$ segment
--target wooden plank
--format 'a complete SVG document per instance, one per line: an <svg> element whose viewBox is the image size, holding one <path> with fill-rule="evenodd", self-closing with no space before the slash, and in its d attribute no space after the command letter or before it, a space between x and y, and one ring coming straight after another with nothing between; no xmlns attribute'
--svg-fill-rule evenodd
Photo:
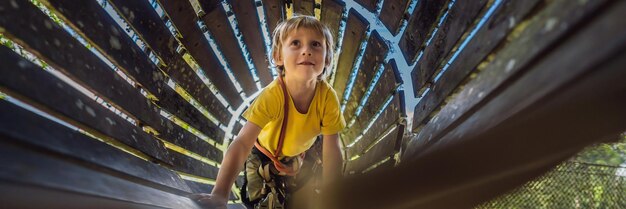
<svg viewBox="0 0 626 209"><path fill-rule="evenodd" d="M223 124L228 124L232 115L225 106L221 103L189 65L185 62L183 58L176 50L179 44L175 38L148 1L133 1L113 0L109 3L117 12L136 33L146 45L164 64L160 68L214 116ZM93 7L98 2L85 2L82 4L88 4ZM98 7L93 9L100 10Z"/></svg>
<svg viewBox="0 0 626 209"><path fill-rule="evenodd" d="M149 156L169 164L172 162L167 151L162 143L145 132L138 127L131 124L85 95L77 91L52 75L48 73L21 57L4 46L0 46L0 54L5 57L15 61L13 62L4 62L0 64L0 71L3 75L0 79L0 89L6 90L17 93L10 95L17 97L30 104L48 109L51 114L74 120L73 124L84 129L92 129L111 137L126 145L145 153Z"/></svg>
<svg viewBox="0 0 626 209"><path fill-rule="evenodd" d="M195 193L204 193L208 194L212 193L212 192L214 185L206 184L198 182L186 180L184 180L186 184L190 187L192 192ZM235 197L237 197L233 191L231 191L229 198L229 200L239 200Z"/></svg>
<svg viewBox="0 0 626 209"><path fill-rule="evenodd" d="M592 15L609 1L597 1L580 4L574 2L562 1L557 1L547 6L539 13L531 19L519 38L512 41L505 48L498 52L496 58L482 71L490 73L475 77L476 81L470 81L459 94L457 97L470 98L461 103L457 102L452 102L447 105L457 106L457 110L452 111L445 106L438 115L448 115L444 117L433 118L433 125L425 125L422 132L429 134L422 134L418 135L419 140L425 142L430 138L430 134L436 135L449 126L452 122L460 117L485 99L500 86L506 85L507 80L511 78L516 72L524 70L528 65L533 63L537 59L544 59L544 53L548 52L554 49L554 43L564 39L572 34L577 28L577 24L585 24L584 20L588 19L590 15ZM547 32L544 28L548 19L558 19L562 21L563 26ZM526 37L535 37L540 35L542 40L534 40ZM515 60L513 66L511 66L511 60ZM453 82L455 80L450 80L444 75L449 82ZM493 79L488 81L485 79Z"/></svg>
<svg viewBox="0 0 626 209"><path fill-rule="evenodd" d="M369 22L354 9L350 9L347 22L340 54L339 55L339 59L337 64L335 80L333 86L337 93L339 100L342 101L343 95L351 73L361 46L365 39L366 33L369 27Z"/></svg>
<svg viewBox="0 0 626 209"><path fill-rule="evenodd" d="M407 26L399 42L399 46L408 64L411 64L416 61L417 56L424 46L428 36L434 29L437 23L437 19L441 16L443 10L447 9L448 0L424 0L419 2L418 2L410 18Z"/></svg>
<svg viewBox="0 0 626 209"><path fill-rule="evenodd" d="M247 48L262 86L267 86L273 79L272 73L269 67L269 62L266 55L266 50L265 41L263 38L260 19L257 13L257 7L254 0L226 0L231 5L238 23L239 32L241 32L243 41Z"/></svg>
<svg viewBox="0 0 626 209"><path fill-rule="evenodd" d="M385 64L382 75L376 84L366 103L361 112L359 116L357 116L356 123L364 123L370 120L375 114L382 106L388 97L393 95L395 91L402 83L401 77L397 67L394 59L392 59L387 63Z"/></svg>
<svg viewBox="0 0 626 209"><path fill-rule="evenodd" d="M212 165L207 164L204 162L186 155L180 153L172 150L169 151L173 161L172 168L174 170L193 175L211 179L216 179L217 174L219 170L218 168Z"/></svg>
<svg viewBox="0 0 626 209"><path fill-rule="evenodd" d="M0 46L0 56L8 58L15 61L0 63L0 70L4 76L0 80L0 89L16 93L27 99L43 105L52 110L85 125L75 124L77 126L88 126L119 140L136 149L149 153L148 149L154 149L166 152L162 143L155 138L148 135L139 128L134 126L86 96L56 77L31 63L3 46ZM150 121L149 125L160 130L160 138L203 156L213 159L219 163L222 159L222 151L211 145L168 120L159 116L158 110L152 112L148 108L145 114L150 114L160 121ZM137 140L128 136L136 136ZM92 112L96 117L91 116Z"/></svg>
<svg viewBox="0 0 626 209"><path fill-rule="evenodd" d="M158 107L144 97L137 89L130 85L120 76L112 71L108 66L71 36L44 15L29 2L16 2L24 11L5 10L7 16L13 15L17 21L11 21L7 18L0 18L0 24L5 30L5 35L34 54L57 70L62 72L69 77L91 91L99 94L110 101L109 103L127 114L135 117L157 130L166 130L165 133L183 133L183 135L190 135L179 131L180 128L160 116ZM46 34L46 36L34 36L34 34ZM19 15L26 15L30 18L23 18ZM2 5L7 9L10 5ZM60 50L67 53L58 53ZM30 27L22 27L27 24ZM217 136L217 140L222 139Z"/></svg>
<svg viewBox="0 0 626 209"><path fill-rule="evenodd" d="M394 75L399 77L399 72L397 72L397 67L395 67L395 61L390 59L390 62L386 64L382 75L379 81L375 86L373 91L361 112L354 120L354 124L347 126L346 133L352 133L356 136L356 132L360 131L365 128L376 114L382 107L384 103L389 97L393 95L396 89L402 84L395 79L394 80ZM352 123L352 120L347 120L348 124Z"/></svg>
<svg viewBox="0 0 626 209"><path fill-rule="evenodd" d="M161 1L159 3L180 35L179 40L194 59L206 75L212 82L218 90L224 97L227 102L235 108L242 104L243 100L236 90L235 85L231 81L225 70L219 61L215 53L212 49L208 41L205 37L203 32L197 24L198 18L189 1Z"/></svg>
<svg viewBox="0 0 626 209"><path fill-rule="evenodd" d="M320 21L324 24L328 26L331 31L333 35L333 39L336 47L338 46L339 39L338 35L339 33L340 25L345 8L346 7L345 2L336 0L326 0L321 2Z"/></svg>
<svg viewBox="0 0 626 209"><path fill-rule="evenodd" d="M384 172L370 173L345 180L327 195L335 200L332 208L370 208L389 207L401 201L406 208L470 208L513 189L539 176L593 143L603 141L605 137L623 133L626 126L626 97L622 96L626 93L626 73L623 69L626 64L626 21L622 17L626 10L626 1L611 1L588 18L565 38L554 44L549 52L544 54L523 72L517 72L513 83L509 82L478 109L459 125L449 130L445 136L420 155L410 152L398 167ZM483 71L482 83L496 80L498 73ZM376 179L386 179L385 184L366 184ZM456 97L455 101L467 101L473 97ZM398 191L383 194L378 191ZM498 72L505 72L503 68L497 68ZM407 177L414 180L407 184Z"/></svg>
<svg viewBox="0 0 626 209"><path fill-rule="evenodd" d="M101 169L109 169L119 175L124 175L126 179L155 188L179 194L190 193L189 187L180 179L178 175L156 164L143 160L123 151L78 132L23 108L4 100L0 100L0 106L4 112L0 117L0 121L3 125L0 128L0 135L4 136L5 140L14 143L25 144L55 153L55 155L62 155L73 159L77 162L89 164L95 167L101 167Z"/></svg>
<svg viewBox="0 0 626 209"><path fill-rule="evenodd" d="M399 31L401 25L403 20L408 19L409 14L407 10L410 2L409 0L397 0L393 1L384 1L382 7L381 14L380 12L379 18L385 26L391 33L394 37Z"/></svg>
<svg viewBox="0 0 626 209"><path fill-rule="evenodd" d="M394 60L392 59L384 66L383 73L380 78L370 96L368 102L366 102L360 114L354 119L348 120L347 121L349 126L344 130L344 136L352 136L356 137L360 131L362 131L369 123L379 110L383 108L384 102L390 97L394 95L397 88L401 83L397 81L401 79ZM354 124L350 125L353 120L354 120Z"/></svg>
<svg viewBox="0 0 626 209"><path fill-rule="evenodd" d="M8 16L25 20L19 22L7 21L3 23L18 42L22 43L36 54L41 55L40 59L44 60L60 71L91 88L96 92L106 95L107 91L116 90L116 88L129 89L128 91L138 91L122 81L119 85L111 85L117 82L103 79L108 78L123 80L119 75L102 75L94 74L94 71L100 71L99 74L115 74L107 65L61 28L55 24L44 14L28 1L18 3L20 6L11 10L6 10ZM72 25L85 28L77 31L88 35L100 51L110 52L109 56L114 56L112 61L121 64L122 70L144 84L155 84L145 86L149 92L154 93L159 99L156 103L208 135L217 137L224 133L214 125L196 109L184 100L177 93L162 82L164 78L162 73L147 61L147 57L143 56L146 60L141 61L139 57L133 60L118 55L125 54L136 54L142 51L134 44L123 44L125 39L129 39L115 23L106 21L107 14L104 13L102 21L98 20L92 23L90 18L81 19L81 24ZM72 14L72 10L63 7L64 14L81 15ZM35 35L46 33L45 39ZM33 19L24 19L23 16L27 16ZM27 24L33 27L20 27ZM101 34L110 34L106 38ZM134 117L140 117L134 111ZM126 101L126 103L132 103L137 101ZM117 49L126 49L121 52ZM138 66L146 71L139 70ZM132 63L145 63L136 65ZM59 55L59 51L65 52ZM133 96L132 100L137 100Z"/></svg>
<svg viewBox="0 0 626 209"><path fill-rule="evenodd" d="M83 194L98 198L124 201L156 207L171 208L201 208L191 200L176 194L169 193L124 179L124 177L109 174L102 170L76 163L62 157L34 151L27 148L8 143L4 137L0 141L0 164L0 179L4 185L8 182L21 185L28 185L38 188L42 188L51 189L48 191L65 191L74 194ZM31 205L37 205L37 201L46 198L33 194L29 194L29 201L31 201ZM63 200L67 203L67 198Z"/></svg>
<svg viewBox="0 0 626 209"><path fill-rule="evenodd" d="M487 0L481 0L477 1L462 1L456 2L450 10L446 19L438 29L439 33L435 34L431 43L424 51L424 53L411 73L411 77L413 82L413 90L415 97L420 97L428 85L433 79L435 72L439 70L442 64L455 45L460 44L461 38L470 26L476 22L480 12L486 10Z"/></svg>
<svg viewBox="0 0 626 209"><path fill-rule="evenodd" d="M523 7L515 5L517 2L512 2L509 4L504 4L494 13L495 17L502 17L490 19L485 25L492 25L493 27L486 27L478 31L474 39L466 47L456 60L441 77L434 89L433 95L428 95L416 107L421 109L420 113L416 112L414 119L414 130L420 125L424 124L433 110L433 106L440 104L450 92L454 88L476 67L499 42L505 38L506 32L512 30L507 22L502 19L521 19L531 9L526 7L530 4L525 3ZM549 50L549 44L566 34L564 30L555 30L543 32L542 28L545 24L545 20L550 18L540 19L533 18L532 23L532 27L528 26L525 31L529 31L528 37L543 35L545 33L549 35L539 41L535 41L529 45L517 45L517 50L524 51L531 50L528 46L533 46L531 51L536 53L531 53L521 57L523 59L529 59L536 56L541 56L538 52L544 50ZM545 17L549 16L561 19L569 25L575 25L578 21L582 20L604 1L595 1L587 7L576 7L577 4L570 3L570 4L557 3L556 6L548 6L549 10L543 10L540 17ZM589 11L572 14L565 12L556 12L557 10L570 11L574 12L588 7ZM519 62L520 58L516 58L511 68L516 67L523 66L525 62ZM506 69L509 61L499 64ZM519 9L515 15L510 11L515 9ZM560 8L559 4L563 4L563 9Z"/></svg>
<svg viewBox="0 0 626 209"><path fill-rule="evenodd" d="M380 0L356 0L354 1L358 3L369 11L373 13L376 13L376 7L379 1Z"/></svg>
<svg viewBox="0 0 626 209"><path fill-rule="evenodd" d="M402 136L404 127L396 126L396 128L383 138L366 152L361 154L360 153L360 157L354 160L347 163L346 173L360 173L374 164L383 160L387 157L393 156L395 153L395 149L396 143L398 143Z"/></svg>
<svg viewBox="0 0 626 209"><path fill-rule="evenodd" d="M199 2L204 14L201 18L210 33L215 40L215 44L222 53L235 77L243 89L243 91L248 97L258 91L257 87L242 51L229 20L221 0L205 0Z"/></svg>
<svg viewBox="0 0 626 209"><path fill-rule="evenodd" d="M358 70L355 81L348 98L345 109L343 112L345 120L349 121L355 116L355 112L368 88L371 84L377 71L383 63L388 51L388 46L384 40L377 31L373 31L369 39Z"/></svg>
<svg viewBox="0 0 626 209"><path fill-rule="evenodd" d="M261 0L262 3L264 8L265 19L268 25L268 29L270 34L270 40L275 29L279 23L286 19L286 12L285 10L286 0Z"/></svg>
<svg viewBox="0 0 626 209"><path fill-rule="evenodd" d="M315 16L314 10L315 6L315 0L294 0L292 6L293 6L293 10L295 14L307 15L311 16Z"/></svg>
<svg viewBox="0 0 626 209"><path fill-rule="evenodd" d="M29 208L48 208L52 209L69 208L92 208L96 205L101 208L122 208L145 209L164 209L160 207L125 201L116 200L71 192L64 191L53 189L34 186L25 184L18 184L4 181L0 181L0 200L5 208L18 208L22 209Z"/></svg>
<svg viewBox="0 0 626 209"><path fill-rule="evenodd" d="M365 130L365 126L359 129L352 128L350 132L346 132L342 138L351 139L353 144L353 141L358 135L363 134L362 138L351 146L347 148L347 153L348 157L352 157L362 152L374 142L378 137L395 124L400 121L401 110L400 97L396 94L389 105L386 107L379 117L375 120L373 124L369 129Z"/></svg>

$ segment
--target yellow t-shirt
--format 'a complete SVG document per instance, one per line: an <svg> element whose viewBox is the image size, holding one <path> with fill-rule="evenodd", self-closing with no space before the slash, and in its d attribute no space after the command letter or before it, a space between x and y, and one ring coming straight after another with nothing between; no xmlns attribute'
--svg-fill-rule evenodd
<svg viewBox="0 0 626 209"><path fill-rule="evenodd" d="M295 156L309 149L312 145L318 135L331 135L339 132L347 125L340 110L339 103L336 92L326 81L322 80L317 82L315 91L315 95L306 113L300 113L296 108L290 95L289 98L289 104L288 123L286 127L282 151L282 156ZM284 113L284 96L280 85L276 79L267 86L262 91L242 116L246 119L262 128L258 138L259 143L274 155L278 145L278 141Z"/></svg>

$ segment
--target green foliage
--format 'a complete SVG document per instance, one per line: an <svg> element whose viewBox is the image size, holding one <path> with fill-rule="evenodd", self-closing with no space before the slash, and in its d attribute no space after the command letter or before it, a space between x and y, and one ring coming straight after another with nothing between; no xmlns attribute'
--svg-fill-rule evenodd
<svg viewBox="0 0 626 209"><path fill-rule="evenodd" d="M49 10L48 9L41 1L37 0L30 0L30 2L41 10L48 16L58 25L63 25L63 21L57 16Z"/></svg>
<svg viewBox="0 0 626 209"><path fill-rule="evenodd" d="M558 166L554 170L535 180L530 182L511 192L481 205L477 207L482 209L503 208L626 208L626 136L622 135L619 142L594 145L586 149L568 161Z"/></svg>
<svg viewBox="0 0 626 209"><path fill-rule="evenodd" d="M14 49L15 47L13 43L13 42L6 38L4 36L1 32L0 35L0 44L5 46L11 49Z"/></svg>
<svg viewBox="0 0 626 209"><path fill-rule="evenodd" d="M595 164L607 165L612 166L620 166L626 162L626 135L620 135L621 141L614 143L606 143L600 144L590 147L586 149L573 159L576 161Z"/></svg>

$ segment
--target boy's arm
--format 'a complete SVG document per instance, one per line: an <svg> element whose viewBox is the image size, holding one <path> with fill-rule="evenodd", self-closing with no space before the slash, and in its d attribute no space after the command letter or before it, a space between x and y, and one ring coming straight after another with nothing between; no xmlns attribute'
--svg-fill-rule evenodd
<svg viewBox="0 0 626 209"><path fill-rule="evenodd" d="M323 135L323 160L322 158L323 165L323 179L324 183L328 185L328 183L337 180L341 175L343 165L343 161L341 153L341 149L340 147L338 134L331 135Z"/></svg>
<svg viewBox="0 0 626 209"><path fill-rule="evenodd" d="M222 161L217 177L215 186L212 191L211 195L215 198L216 197L227 201L232 186L250 152L262 128L251 122L246 122L242 129L228 148Z"/></svg>

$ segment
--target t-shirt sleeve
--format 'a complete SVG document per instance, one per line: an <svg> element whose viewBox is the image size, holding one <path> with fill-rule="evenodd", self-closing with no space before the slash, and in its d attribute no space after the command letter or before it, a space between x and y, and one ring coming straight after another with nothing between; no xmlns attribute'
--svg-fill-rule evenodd
<svg viewBox="0 0 626 209"><path fill-rule="evenodd" d="M278 117L278 113L279 109L278 105L273 105L279 98L273 98L276 96L271 94L268 89L264 89L259 95L252 103L250 106L242 115L246 120L255 124L262 128L264 128L266 124L273 120L274 120Z"/></svg>
<svg viewBox="0 0 626 209"><path fill-rule="evenodd" d="M345 128L346 124L345 120L341 112L338 98L335 91L331 87L328 92L325 103L324 112L322 116L322 120L321 131L322 135L330 135L338 133Z"/></svg>

